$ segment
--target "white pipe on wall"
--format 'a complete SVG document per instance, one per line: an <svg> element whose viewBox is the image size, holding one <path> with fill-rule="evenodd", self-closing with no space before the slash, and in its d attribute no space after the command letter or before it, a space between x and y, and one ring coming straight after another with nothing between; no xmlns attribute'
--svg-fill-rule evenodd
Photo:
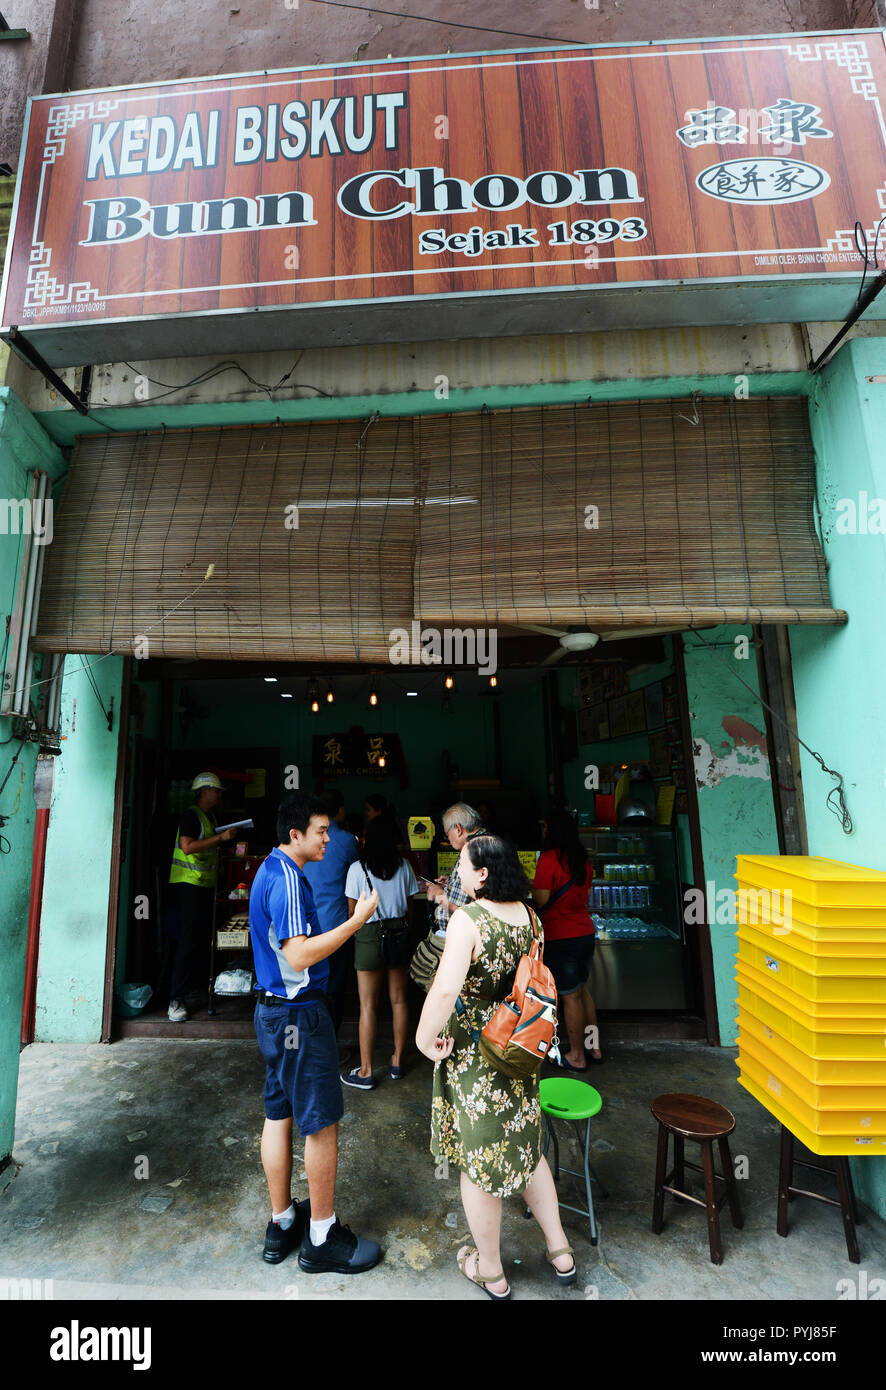
<svg viewBox="0 0 886 1390"><path fill-rule="evenodd" d="M34 535L37 508L33 507L34 499L40 504L39 508L42 516L48 478L46 473L35 473L32 481L32 520L29 539L28 564L28 573L21 624L19 629L14 684L12 695L12 713L27 714L29 690L25 687L24 680L28 662L32 615L40 557L38 553L43 547L36 545Z"/></svg>

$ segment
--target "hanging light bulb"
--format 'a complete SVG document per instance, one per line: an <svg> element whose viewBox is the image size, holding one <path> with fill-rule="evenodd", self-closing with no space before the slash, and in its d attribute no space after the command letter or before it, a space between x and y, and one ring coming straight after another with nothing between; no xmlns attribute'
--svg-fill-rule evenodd
<svg viewBox="0 0 886 1390"><path fill-rule="evenodd" d="M373 677L370 682L368 701L370 706L376 706L379 700L375 680Z"/></svg>
<svg viewBox="0 0 886 1390"><path fill-rule="evenodd" d="M312 678L307 682L306 693L306 698L310 704L311 712L315 714L319 713L319 687L316 678Z"/></svg>
<svg viewBox="0 0 886 1390"><path fill-rule="evenodd" d="M318 700L314 699L311 705L311 711L315 714L319 712L319 704Z"/></svg>
<svg viewBox="0 0 886 1390"><path fill-rule="evenodd" d="M444 686L446 690L450 691L454 690L455 686L454 676L453 676L452 672L447 672L444 681Z"/></svg>
<svg viewBox="0 0 886 1390"><path fill-rule="evenodd" d="M498 684L497 676L492 674L489 678L490 687L495 688Z"/></svg>
<svg viewBox="0 0 886 1390"><path fill-rule="evenodd" d="M330 681L328 688L326 696L326 702L330 705L334 703L334 694L333 687Z"/></svg>
<svg viewBox="0 0 886 1390"><path fill-rule="evenodd" d="M384 754L381 754L378 759L377 766L382 769L386 767L386 758Z"/></svg>

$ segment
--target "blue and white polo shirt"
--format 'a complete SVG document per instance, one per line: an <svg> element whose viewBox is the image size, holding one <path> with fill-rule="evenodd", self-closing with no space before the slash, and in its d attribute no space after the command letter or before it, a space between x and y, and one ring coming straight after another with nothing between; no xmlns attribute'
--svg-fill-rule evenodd
<svg viewBox="0 0 886 1390"><path fill-rule="evenodd" d="M256 971L257 987L284 998L292 1005L299 1004L299 995L309 991L326 990L329 973L329 960L325 958L301 971L294 970L281 949L281 943L291 937L316 934L322 931L311 888L304 873L290 857L276 846L259 868L251 889L249 905L250 932Z"/></svg>

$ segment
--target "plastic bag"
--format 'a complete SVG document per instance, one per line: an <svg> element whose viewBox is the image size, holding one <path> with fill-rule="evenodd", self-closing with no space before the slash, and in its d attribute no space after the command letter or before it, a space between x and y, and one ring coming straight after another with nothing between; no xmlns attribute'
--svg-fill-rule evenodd
<svg viewBox="0 0 886 1390"><path fill-rule="evenodd" d="M147 1006L153 994L152 986L145 984L127 983L120 986L115 992L118 1013L123 1017L135 1017L142 1013Z"/></svg>

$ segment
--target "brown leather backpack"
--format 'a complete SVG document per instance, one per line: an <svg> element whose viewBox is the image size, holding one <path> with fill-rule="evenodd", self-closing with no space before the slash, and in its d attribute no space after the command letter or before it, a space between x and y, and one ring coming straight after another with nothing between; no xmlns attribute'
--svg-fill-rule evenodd
<svg viewBox="0 0 886 1390"><path fill-rule="evenodd" d="M556 1039L557 1015L557 993L552 973L544 964L536 917L527 905L533 932L533 939L529 952L521 957L517 966L512 988L480 1033L470 1030L487 1064L512 1079L531 1077L539 1071ZM459 1015L465 1010L460 998L455 1006Z"/></svg>

